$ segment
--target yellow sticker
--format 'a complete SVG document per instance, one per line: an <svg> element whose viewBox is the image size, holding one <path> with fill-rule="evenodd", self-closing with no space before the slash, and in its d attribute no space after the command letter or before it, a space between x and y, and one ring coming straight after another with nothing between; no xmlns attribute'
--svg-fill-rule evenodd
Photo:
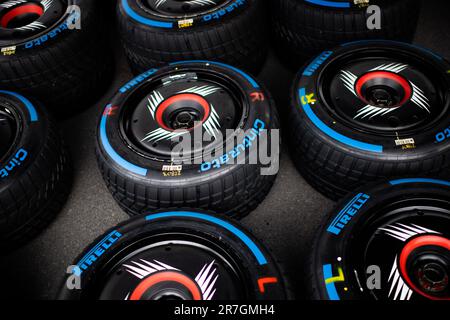
<svg viewBox="0 0 450 320"><path fill-rule="evenodd" d="M301 101L303 105L310 104L314 104L316 101L316 99L314 99L315 95L314 93L312 94L306 95L301 97Z"/></svg>
<svg viewBox="0 0 450 320"><path fill-rule="evenodd" d="M178 23L178 27L181 28L185 28L192 27L194 22L194 20L192 19L187 19L183 20L179 20Z"/></svg>
<svg viewBox="0 0 450 320"><path fill-rule="evenodd" d="M1 52L4 56L8 56L13 55L16 53L16 46L13 46L9 47L1 48Z"/></svg>

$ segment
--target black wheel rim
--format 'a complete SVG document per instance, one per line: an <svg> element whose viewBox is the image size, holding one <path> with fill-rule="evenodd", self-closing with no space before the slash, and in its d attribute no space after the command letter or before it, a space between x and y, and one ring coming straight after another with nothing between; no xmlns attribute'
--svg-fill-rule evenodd
<svg viewBox="0 0 450 320"><path fill-rule="evenodd" d="M90 286L88 295L95 299L114 300L216 300L242 299L246 293L241 270L236 263L234 257L224 250L221 244L199 236L195 236L181 232L174 232L150 237L128 244L127 248L116 254L112 260L108 262Z"/></svg>
<svg viewBox="0 0 450 320"><path fill-rule="evenodd" d="M381 289L370 291L370 295L376 299L406 300L415 299L450 300L450 288L448 279L450 272L450 206L448 201L420 199L400 201L381 209L366 221L361 223L361 227L355 231L355 236L351 239L346 253L348 266L355 270L356 279L358 284L365 284L367 280L364 276L369 266L379 266L381 270ZM365 292L364 288L360 288Z"/></svg>
<svg viewBox="0 0 450 320"><path fill-rule="evenodd" d="M378 135L393 136L420 131L430 127L448 112L448 104L446 100L447 89L441 71L419 57L413 55L407 56L388 50L367 50L341 56L334 60L322 73L320 79L321 94L330 113L337 119L358 130Z"/></svg>
<svg viewBox="0 0 450 320"><path fill-rule="evenodd" d="M191 149L183 154L184 158L192 159L198 154L205 150L213 150L216 145L224 143L219 137L225 137L228 130L237 130L244 119L244 94L233 81L213 71L196 70L189 72L178 72L162 75L143 85L131 95L125 103L120 119L122 136L131 149L146 157L153 159L171 161L175 138L190 135L191 143ZM194 139L196 129L206 139Z"/></svg>
<svg viewBox="0 0 450 320"><path fill-rule="evenodd" d="M231 0L162 0L138 0L138 4L143 8L149 10L153 13L162 17L171 18L187 18L196 16L208 13L219 7L221 7L231 2Z"/></svg>
<svg viewBox="0 0 450 320"><path fill-rule="evenodd" d="M13 146L19 131L18 121L17 120L17 116L12 109L5 105L0 105L0 138L1 136L0 143L0 162L9 155L10 151Z"/></svg>
<svg viewBox="0 0 450 320"><path fill-rule="evenodd" d="M52 0L30 0L25 2L13 1L7 1L0 6L0 40L22 40L36 35L43 32L56 23L62 18L68 7L68 1Z"/></svg>

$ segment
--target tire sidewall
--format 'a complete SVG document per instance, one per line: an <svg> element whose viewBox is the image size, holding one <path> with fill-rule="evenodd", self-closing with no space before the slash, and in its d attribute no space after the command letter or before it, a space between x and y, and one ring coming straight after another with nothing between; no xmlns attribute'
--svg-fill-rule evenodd
<svg viewBox="0 0 450 320"><path fill-rule="evenodd" d="M450 65L447 61L424 49L411 45L395 42L364 41L339 47L332 51L326 51L314 59L304 67L296 77L292 92L294 108L292 110L293 116L299 118L318 136L327 144L333 143L333 147L337 148L348 154L368 159L375 158L389 160L405 160L420 159L433 154L448 152L450 148L450 138L440 142L436 139L440 133L448 131L450 137L450 118L442 117L437 125L424 132L416 132L414 136L400 137L400 139L413 138L416 143L416 149L404 151L401 146L396 146L396 138L374 136L364 132L350 128L333 117L324 103L319 85L319 79L326 68L337 58L355 50L361 51L367 48L392 48L408 53L413 53L417 56L421 56L434 66L440 69L447 79L448 88L450 88L450 75L445 71L450 70ZM307 115L301 100L307 101L307 97L301 96L302 88L307 96L312 95L317 100L313 105L309 105L313 116ZM333 137L317 126L319 121L334 132ZM447 91L447 106L450 102L449 97L449 91ZM360 148L358 143L363 143L364 147ZM345 139L352 139L348 144ZM314 115L317 119L313 120Z"/></svg>
<svg viewBox="0 0 450 320"><path fill-rule="evenodd" d="M438 199L442 201L448 196L450 188L439 184L420 181L414 182L412 178L410 182L396 184L389 182L382 184L372 184L366 187L363 191L354 193L348 196L339 203L333 211L324 221L320 230L318 230L313 252L311 256L313 265L312 272L314 279L314 287L318 290L313 294L315 299L326 300L330 298L325 281L325 277L323 269L324 266L330 264L334 273L340 267L342 268L344 277L348 289L346 297L338 297L341 299L354 299L358 300L367 298L367 293L361 292L356 281L352 281L355 277L353 270L348 263L348 261L353 261L352 257L348 257L349 251L348 246L355 236L355 229L362 221L373 220L381 213L380 209L394 202L407 199L414 195L420 195L420 199ZM348 206L356 198L361 199L365 199L368 195L368 199L352 217L350 221L343 227L337 235L328 231L338 217L344 212L348 212ZM385 273L390 271L383 270Z"/></svg>
<svg viewBox="0 0 450 320"><path fill-rule="evenodd" d="M217 244L221 244L222 248L237 259L246 277L246 282L249 287L247 293L256 300L266 300L283 299L287 294L284 281L278 267L266 250L249 232L234 222L221 216L212 217L207 212L197 211L193 214L199 214L221 222L233 227L239 233L243 233L258 249L267 263L262 264L251 250L249 246L239 239L236 234L214 222L208 221L195 217L160 218L152 221L147 221L146 216L136 217L109 230L102 236L98 238L78 256L74 263L74 267L94 248L105 239L105 235L114 234L117 240L109 246L103 254L87 269L81 272L81 290L69 290L66 285L67 275L59 294L59 299L70 300L76 300L83 299L84 290L89 290L89 283L94 280L107 268L112 257L116 263L124 250L132 243L144 238L175 231L187 233L204 237ZM267 285L265 293L261 292L258 282L260 278L277 277L277 284ZM179 212L186 213L184 210L170 212L175 214ZM168 212L160 212L163 214Z"/></svg>
<svg viewBox="0 0 450 320"><path fill-rule="evenodd" d="M19 116L21 120L21 128L22 130L14 143L13 151L9 153L2 164L0 164L0 192L4 192L22 176L27 174L28 170L40 155L43 146L47 140L48 130L48 121L47 116L43 113L41 108L37 104L22 96L12 92L6 94L1 92L0 95L13 103L10 105ZM14 167L9 171L5 166ZM23 195L16 195L20 197ZM28 109L26 106L28 103Z"/></svg>
<svg viewBox="0 0 450 320"><path fill-rule="evenodd" d="M197 15L191 18L185 19L162 17L151 12L151 10L146 10L137 4L136 1L128 0L117 0L117 14L120 18L124 17L129 22L136 26L147 29L148 28L155 28L164 31L176 30L181 31L185 31L197 27L219 23L223 23L227 20L232 18L237 15L242 14L251 7L256 6L255 0L233 0L230 2L216 8L207 13Z"/></svg>
<svg viewBox="0 0 450 320"><path fill-rule="evenodd" d="M198 68L204 70L205 66L219 72L235 81L243 91L247 107L247 116L240 127L244 132L263 125L265 130L268 130L267 135L259 135L247 149L246 162L249 155L262 143L270 143L270 129L276 129L276 111L265 91L248 75L238 73L224 64L209 62L194 62L190 63L178 63L158 70L154 69L148 71L139 76L121 88L104 110L98 126L97 141L98 155L113 166L116 171L131 178L145 183L171 186L188 185L202 182L228 174L242 165L234 163L231 152L225 148L223 155L214 155L214 161L183 165L181 176L169 177L163 175L163 166L171 163L150 159L131 149L125 141L119 129L121 116L126 100L141 86L163 75L167 75L173 72L181 72L185 69L194 70ZM264 101L254 101L250 96L256 92L265 96ZM117 155L128 163L125 166L118 161ZM260 164L250 164L258 169ZM137 166L140 170L129 169ZM237 141L243 146L245 141Z"/></svg>

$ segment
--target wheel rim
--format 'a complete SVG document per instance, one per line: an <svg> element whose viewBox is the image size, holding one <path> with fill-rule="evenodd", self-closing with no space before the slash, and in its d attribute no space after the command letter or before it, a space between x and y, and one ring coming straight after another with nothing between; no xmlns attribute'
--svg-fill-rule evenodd
<svg viewBox="0 0 450 320"><path fill-rule="evenodd" d="M399 263L401 274L408 285L420 294L429 299L438 299L445 298L450 299L449 281L450 267L450 240L440 236L430 235L415 238L408 242L403 249L400 255Z"/></svg>
<svg viewBox="0 0 450 320"><path fill-rule="evenodd" d="M187 234L174 232L174 233L160 235L137 241L118 254L101 270L100 275L90 289L96 299L115 300L211 300L239 299L244 297L246 291L242 286L243 277L240 269L231 255L223 249L220 243L212 242L208 239Z"/></svg>
<svg viewBox="0 0 450 320"><path fill-rule="evenodd" d="M0 161L7 157L13 145L18 133L17 119L15 115L11 109L6 106L0 105L0 138L1 136L0 143Z"/></svg>
<svg viewBox="0 0 450 320"><path fill-rule="evenodd" d="M208 13L215 9L224 5L231 2L231 0L206 0L202 1L182 0L139 0L138 3L141 7L151 11L153 13L162 17L171 18L187 18Z"/></svg>
<svg viewBox="0 0 450 320"><path fill-rule="evenodd" d="M363 276L369 266L379 266L381 270L381 289L370 291L370 295L377 299L408 300L421 298L437 300L450 300L450 293L448 280L450 261L450 208L447 202L441 201L429 201L420 199L399 202L382 209L362 224L355 232L355 238L351 240L350 244L346 252L348 265L355 270L357 276L356 283L361 284L367 283ZM428 201L428 206L422 205Z"/></svg>
<svg viewBox="0 0 450 320"><path fill-rule="evenodd" d="M184 153L184 157L192 159L197 154L205 150L212 149L218 144L225 143L220 137L225 136L228 130L237 130L244 117L244 96L240 89L231 81L223 76L212 71L204 71L198 70L190 73L176 72L172 74L161 76L145 84L131 95L125 103L120 119L122 136L130 148L151 159L166 160L171 160L174 143L174 139L181 139L186 135L190 135L191 141L191 148ZM194 132L196 128L202 137L196 137ZM200 139L206 134L207 139Z"/></svg>
<svg viewBox="0 0 450 320"><path fill-rule="evenodd" d="M406 58L393 52L380 50L372 53L355 52L352 56L346 55L335 59L322 73L320 81L321 93L329 112L336 118L352 127L377 135L391 136L424 130L444 116L449 106L445 103L446 90L442 74L431 65L417 57L413 56Z"/></svg>
<svg viewBox="0 0 450 320"><path fill-rule="evenodd" d="M0 7L0 39L5 40L25 39L29 37L34 36L44 31L59 21L67 10L68 6L67 1L51 0L31 0L24 2L7 2Z"/></svg>

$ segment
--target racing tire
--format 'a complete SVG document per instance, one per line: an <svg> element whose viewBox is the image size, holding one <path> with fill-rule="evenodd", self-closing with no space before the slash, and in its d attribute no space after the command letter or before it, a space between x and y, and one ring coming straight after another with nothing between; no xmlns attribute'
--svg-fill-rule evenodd
<svg viewBox="0 0 450 320"><path fill-rule="evenodd" d="M368 182L417 174L422 176L450 178L450 93L450 64L442 58L425 49L398 42L370 41L361 43L344 45L332 51L326 51L301 70L293 86L289 121L292 156L299 170L308 182L327 197L336 200Z"/></svg>
<svg viewBox="0 0 450 320"><path fill-rule="evenodd" d="M408 42L412 41L415 31L420 10L420 1L413 0L377 1L381 11L381 29L369 29L367 24L370 17L374 17L374 11L368 11L367 4L353 4L353 1L280 0L271 0L271 10L272 14L274 39L278 53L287 63L297 69L305 61L325 50L328 50L344 43L360 40L377 39L395 40Z"/></svg>
<svg viewBox="0 0 450 320"><path fill-rule="evenodd" d="M107 106L101 117L98 134L97 155L99 166L107 186L118 203L129 215L145 214L160 209L189 207L215 211L239 218L245 216L259 205L271 189L277 174L279 141L274 134L278 133L279 121L273 101L265 90L249 75L233 67L216 62L179 62L163 68L149 70L122 87ZM259 157L254 159L263 144L273 159L270 167ZM176 151L177 145L186 141L188 145L183 152ZM236 139L227 134L231 131L237 135ZM205 137L200 142L196 137ZM182 120L186 115L189 120Z"/></svg>
<svg viewBox="0 0 450 320"><path fill-rule="evenodd" d="M450 181L421 178L409 178L390 181L381 185L366 187L344 199L326 219L320 228L308 264L309 273L308 278L311 298L315 300L408 300L416 302L420 300L450 300L449 272L450 268Z"/></svg>
<svg viewBox="0 0 450 320"><path fill-rule="evenodd" d="M67 155L55 125L40 106L19 94L1 90L0 95L0 134L2 138L0 142L0 249L8 251L17 247L35 236L46 227L61 209L69 193L71 177L71 173Z"/></svg>
<svg viewBox="0 0 450 320"><path fill-rule="evenodd" d="M112 58L107 40L100 2L88 0L31 0L27 1L6 1L0 5L0 86L4 89L20 93L37 99L58 116L64 116L71 115L88 107L97 97L107 85L111 74Z"/></svg>
<svg viewBox="0 0 450 320"><path fill-rule="evenodd" d="M264 63L268 50L268 41L264 38L268 27L266 16L266 1L252 0L219 0L187 3L175 0L168 0L156 2L141 0L136 1L126 0L118 0L117 13L119 30L126 55L133 71L138 74L152 68L163 66L172 62L190 60L209 60L223 62L254 73L258 72Z"/></svg>
<svg viewBox="0 0 450 320"><path fill-rule="evenodd" d="M285 277L274 260L261 243L239 225L223 217L213 216L204 212L172 211L137 217L108 231L85 250L75 261L71 274L66 277L58 296L59 300L234 300L280 300L291 299L292 295ZM80 289L71 290L73 285L78 283Z"/></svg>

